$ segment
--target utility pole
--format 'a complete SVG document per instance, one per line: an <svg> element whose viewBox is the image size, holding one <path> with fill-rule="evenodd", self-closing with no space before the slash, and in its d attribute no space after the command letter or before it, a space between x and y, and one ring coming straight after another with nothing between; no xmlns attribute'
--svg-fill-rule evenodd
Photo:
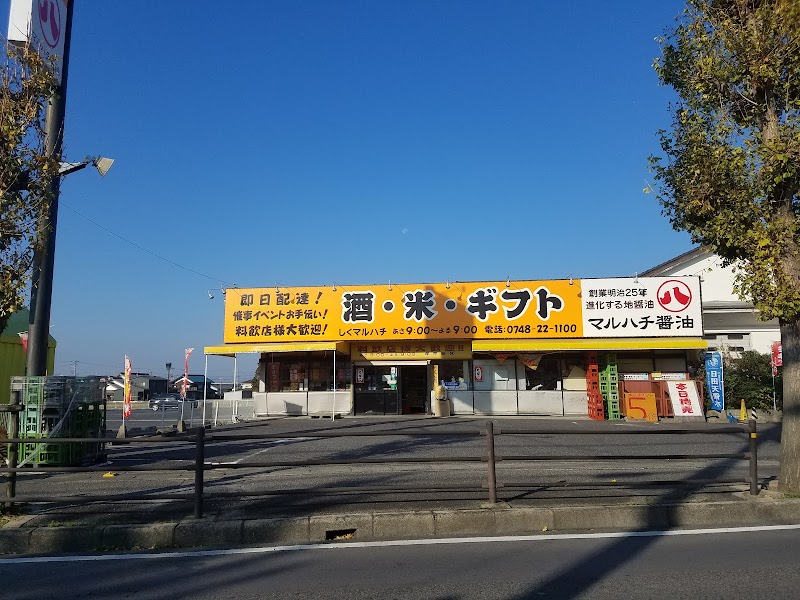
<svg viewBox="0 0 800 600"><path fill-rule="evenodd" d="M46 375L48 349L57 218L60 187L60 173L52 177L50 184L50 201L47 213L40 216L37 227L37 241L32 272L29 330L26 370L28 376ZM56 160L60 165L63 143L64 121L66 101L68 68L74 0L66 0L66 18L64 34L64 46L61 71L61 82L49 100L46 114L45 129L45 152L47 156Z"/></svg>

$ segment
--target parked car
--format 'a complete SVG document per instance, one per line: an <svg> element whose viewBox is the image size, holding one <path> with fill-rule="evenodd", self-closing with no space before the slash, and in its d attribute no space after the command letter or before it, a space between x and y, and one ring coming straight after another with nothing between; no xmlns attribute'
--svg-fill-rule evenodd
<svg viewBox="0 0 800 600"><path fill-rule="evenodd" d="M159 394L154 396L149 400L148 405L151 410L155 411L173 409L178 409L182 405L186 408L197 408L199 405L199 401L188 398L184 399L177 393L169 393L167 394Z"/></svg>

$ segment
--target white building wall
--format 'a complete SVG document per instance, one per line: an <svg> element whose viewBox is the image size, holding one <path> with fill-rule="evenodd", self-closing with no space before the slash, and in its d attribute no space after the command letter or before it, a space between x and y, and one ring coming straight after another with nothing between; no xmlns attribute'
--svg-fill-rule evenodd
<svg viewBox="0 0 800 600"><path fill-rule="evenodd" d="M734 292L735 266L723 266L723 259L711 252L702 252L661 268L657 267L646 273L651 276L699 276L701 280L701 289L704 318L704 331L711 347L723 345L741 347L764 353L771 352L771 342L780 340L780 332L777 320L767 321L757 321L757 311ZM727 341L724 336L731 334L744 334L745 338L742 342ZM729 307L719 306L719 303L729 303Z"/></svg>

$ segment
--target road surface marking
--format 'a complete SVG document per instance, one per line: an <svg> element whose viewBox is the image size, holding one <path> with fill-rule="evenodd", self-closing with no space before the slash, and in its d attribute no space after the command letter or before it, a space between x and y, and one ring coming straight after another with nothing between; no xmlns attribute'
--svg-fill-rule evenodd
<svg viewBox="0 0 800 600"><path fill-rule="evenodd" d="M277 445L284 444L296 441L305 441L319 438L305 437L301 437L297 438L292 438L272 440L269 442L270 446L234 461L226 462L207 462L204 464L214 466L237 465L243 461L270 450L272 446Z"/></svg>

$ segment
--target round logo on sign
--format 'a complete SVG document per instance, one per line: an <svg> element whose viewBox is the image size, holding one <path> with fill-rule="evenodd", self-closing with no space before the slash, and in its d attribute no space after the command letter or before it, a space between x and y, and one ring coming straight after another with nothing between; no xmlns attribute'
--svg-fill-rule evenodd
<svg viewBox="0 0 800 600"><path fill-rule="evenodd" d="M62 8L60 0L37 0L38 15L43 36L46 43L52 48L56 48L59 43L61 35L61 10Z"/></svg>
<svg viewBox="0 0 800 600"><path fill-rule="evenodd" d="M681 312L688 308L691 303L692 297L692 293L689 287L685 282L678 280L670 280L663 283L659 288L657 292L657 297L659 305L667 311L675 313Z"/></svg>

